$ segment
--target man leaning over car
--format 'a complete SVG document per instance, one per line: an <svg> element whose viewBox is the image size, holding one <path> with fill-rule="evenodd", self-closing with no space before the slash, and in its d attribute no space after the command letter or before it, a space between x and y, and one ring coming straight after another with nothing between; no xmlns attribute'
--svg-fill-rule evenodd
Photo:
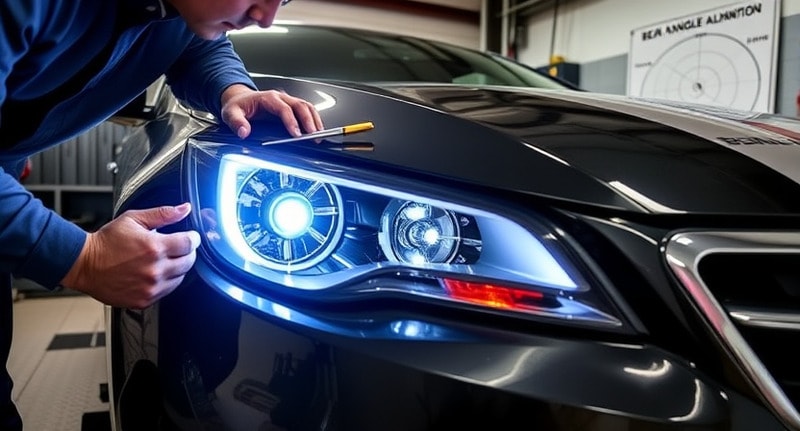
<svg viewBox="0 0 800 431"><path fill-rule="evenodd" d="M49 288L59 285L81 291L110 306L145 308L177 287L194 262L201 236L193 231L159 234L156 229L182 220L191 210L189 203L127 212L90 234L41 205L17 180L28 156L79 134L107 119L164 73L175 94L189 104L216 114L242 139L250 134L249 118L262 110L279 117L291 135L320 130L323 126L317 110L306 101L278 91L258 91L223 33L249 25L270 26L283 0L4 0L0 5L0 207L0 358L7 363L12 333L12 275L27 278ZM0 373L0 430L22 430L21 419L11 399L12 382L4 364Z"/></svg>

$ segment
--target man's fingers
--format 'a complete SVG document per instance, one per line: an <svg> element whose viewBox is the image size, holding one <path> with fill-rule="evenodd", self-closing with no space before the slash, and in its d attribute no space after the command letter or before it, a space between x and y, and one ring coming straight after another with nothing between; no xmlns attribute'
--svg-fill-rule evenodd
<svg viewBox="0 0 800 431"><path fill-rule="evenodd" d="M191 268L195 262L196 258L196 254L194 251L186 255L176 258L170 259L168 263L165 265L163 273L163 279L162 283L173 280L178 277L183 277Z"/></svg>
<svg viewBox="0 0 800 431"><path fill-rule="evenodd" d="M157 282L148 288L142 288L139 292L138 298L131 298L128 303L124 303L124 306L128 306L139 309L148 307L171 292L178 287L195 262L196 258L196 253L192 251L189 253L179 257L169 259L161 264Z"/></svg>
<svg viewBox="0 0 800 431"><path fill-rule="evenodd" d="M228 110L224 119L231 130L241 139L245 138L250 135L251 127L244 110L237 106L234 106Z"/></svg>
<svg viewBox="0 0 800 431"><path fill-rule="evenodd" d="M314 105L306 101L297 99L301 101L296 105L292 107L297 117L303 125L304 129L306 133L311 133L324 129L322 121Z"/></svg>
<svg viewBox="0 0 800 431"><path fill-rule="evenodd" d="M163 238L164 250L167 257L174 258L187 255L195 251L199 246L201 241L199 233L195 231L187 231L185 232L178 232L164 235Z"/></svg>
<svg viewBox="0 0 800 431"><path fill-rule="evenodd" d="M277 90L268 90L264 91L252 91L234 95L226 100L222 110L222 119L238 137L243 139L250 135L251 129L249 119L253 118L261 111L269 113L280 118L289 134L295 137L300 136L303 132L310 133L320 130L324 128L320 115L315 106L306 100L292 96L283 91Z"/></svg>
<svg viewBox="0 0 800 431"><path fill-rule="evenodd" d="M125 213L148 230L158 229L158 228L178 222L187 216L191 210L191 206L188 202L177 206L165 206L141 210L131 210Z"/></svg>
<svg viewBox="0 0 800 431"><path fill-rule="evenodd" d="M322 120L313 104L303 99L292 96L284 92L278 91L268 91L262 93L261 104L264 109L272 113L280 118L289 133L293 136L300 136L303 132L307 133L311 133L322 129ZM299 127L302 123L303 130Z"/></svg>
<svg viewBox="0 0 800 431"><path fill-rule="evenodd" d="M249 123L245 121L245 124L238 126L236 130L236 135L241 139L243 139L250 135L250 127Z"/></svg>
<svg viewBox="0 0 800 431"><path fill-rule="evenodd" d="M303 129L305 133L312 133L323 129L322 121L314 105L305 100L291 96L287 94L283 94L281 100L289 107L289 111L280 113L288 130L288 128L299 123L303 125Z"/></svg>
<svg viewBox="0 0 800 431"><path fill-rule="evenodd" d="M291 136L296 137L302 134L292 103L294 98L285 93L277 91L263 92L259 100L264 110L271 113L280 118L284 126Z"/></svg>

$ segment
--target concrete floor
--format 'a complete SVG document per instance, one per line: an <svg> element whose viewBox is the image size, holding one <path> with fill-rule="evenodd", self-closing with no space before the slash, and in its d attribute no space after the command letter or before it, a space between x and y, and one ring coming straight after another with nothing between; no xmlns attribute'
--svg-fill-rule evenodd
<svg viewBox="0 0 800 431"><path fill-rule="evenodd" d="M102 304L88 296L74 294L68 295L62 294L55 296L25 297L20 294L14 305L14 336L8 365L8 369L14 381L12 396L22 416L25 429L39 431L82 431L82 418L85 413L108 412L108 404L100 399L100 385L107 383L105 347L104 309Z"/></svg>

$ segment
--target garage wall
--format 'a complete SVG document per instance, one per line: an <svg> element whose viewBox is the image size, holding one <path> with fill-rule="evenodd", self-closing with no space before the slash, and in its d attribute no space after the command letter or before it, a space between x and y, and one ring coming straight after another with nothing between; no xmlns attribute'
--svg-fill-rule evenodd
<svg viewBox="0 0 800 431"><path fill-rule="evenodd" d="M740 2L736 0L597 0L560 0L557 19L554 46L554 53L564 55L568 61L584 63L612 57L627 53L630 46L630 33L633 29L670 18L677 17ZM553 7L543 8L524 20L527 29L526 46L518 50L520 59L527 63L539 65L546 64L549 58L553 20ZM782 0L782 17L800 14L800 0Z"/></svg>
<svg viewBox="0 0 800 431"><path fill-rule="evenodd" d="M739 2L735 0L668 0L560 0L556 28L553 39L553 6L540 9L522 21L526 31L524 46L517 49L519 60L534 67L548 65L552 41L554 54L565 56L566 61L580 64L580 85L588 90L616 94L625 94L627 87L627 66L631 30L672 17L677 17ZM793 116L797 115L796 98L800 89L800 0L782 0L775 112Z"/></svg>
<svg viewBox="0 0 800 431"><path fill-rule="evenodd" d="M458 14L455 9L449 18L445 10L435 14L422 14L412 8L393 8L370 5L370 2L354 2L350 4L344 2L313 0L303 0L293 2L280 10L277 16L277 21L293 21L305 23L337 25L375 30L384 30L438 40L472 48L478 48L480 43L480 21L478 12L474 13L474 20L469 18L469 14ZM464 0L463 7L475 8L474 0Z"/></svg>

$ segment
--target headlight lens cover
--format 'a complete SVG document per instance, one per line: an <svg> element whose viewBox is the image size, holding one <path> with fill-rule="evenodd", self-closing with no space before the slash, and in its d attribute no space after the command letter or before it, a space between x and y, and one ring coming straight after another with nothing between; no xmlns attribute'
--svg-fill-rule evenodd
<svg viewBox="0 0 800 431"><path fill-rule="evenodd" d="M217 207L223 235L229 241L235 252L254 264L276 271L290 273L312 268L331 256L342 238L344 222L341 196L336 186L306 177L286 173L275 169L254 167L245 156L229 155L224 157L220 166L220 201Z"/></svg>
<svg viewBox="0 0 800 431"><path fill-rule="evenodd" d="M197 219L211 255L247 275L270 283L256 283L248 289L281 289L321 300L343 300L380 295L401 295L502 312L511 312L611 327L622 326L614 308L600 290L592 288L567 256L556 231L531 218L523 224L473 203L465 204L453 192L408 180L326 163L267 148L249 148L190 140L189 165L192 203L200 210Z"/></svg>

